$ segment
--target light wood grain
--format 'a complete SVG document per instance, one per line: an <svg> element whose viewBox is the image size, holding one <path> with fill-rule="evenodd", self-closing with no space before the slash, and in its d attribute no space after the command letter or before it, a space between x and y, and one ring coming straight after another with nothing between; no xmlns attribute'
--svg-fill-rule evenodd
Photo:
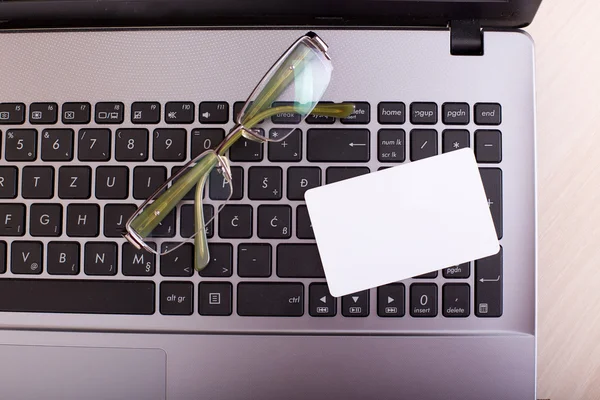
<svg viewBox="0 0 600 400"><path fill-rule="evenodd" d="M526 29L536 41L537 99L538 214L539 267L538 350L538 397L555 400L600 399L600 2L596 0L544 0L532 25Z"/></svg>

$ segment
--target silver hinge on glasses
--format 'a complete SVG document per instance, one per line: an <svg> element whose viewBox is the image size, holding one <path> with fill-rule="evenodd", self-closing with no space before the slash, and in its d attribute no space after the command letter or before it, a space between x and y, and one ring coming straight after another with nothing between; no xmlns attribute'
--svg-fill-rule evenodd
<svg viewBox="0 0 600 400"><path fill-rule="evenodd" d="M450 49L452 55L460 55L481 56L484 52L484 37L481 25L478 20L456 20L450 22Z"/></svg>

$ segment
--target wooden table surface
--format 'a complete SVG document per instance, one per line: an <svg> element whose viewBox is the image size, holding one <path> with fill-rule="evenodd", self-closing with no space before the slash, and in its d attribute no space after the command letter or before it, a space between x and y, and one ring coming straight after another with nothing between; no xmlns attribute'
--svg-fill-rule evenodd
<svg viewBox="0 0 600 400"><path fill-rule="evenodd" d="M538 398L548 398L553 400L600 399L600 0L544 0L531 26L526 28L536 43L538 198L538 299Z"/></svg>

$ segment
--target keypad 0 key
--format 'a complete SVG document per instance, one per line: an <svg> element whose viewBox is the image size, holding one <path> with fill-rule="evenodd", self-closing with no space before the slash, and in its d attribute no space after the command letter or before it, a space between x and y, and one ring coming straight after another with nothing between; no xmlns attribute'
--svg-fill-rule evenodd
<svg viewBox="0 0 600 400"><path fill-rule="evenodd" d="M22 169L22 185L21 194L23 198L30 199L51 199L54 194L54 168L52 167L28 166Z"/></svg>
<svg viewBox="0 0 600 400"><path fill-rule="evenodd" d="M23 236L25 232L25 218L26 212L25 205L12 203L0 203L0 236Z"/></svg>
<svg viewBox="0 0 600 400"><path fill-rule="evenodd" d="M370 132L366 129L309 129L307 132L307 157L310 162L365 162L370 160Z"/></svg>
<svg viewBox="0 0 600 400"><path fill-rule="evenodd" d="M22 103L0 103L0 125L5 124L3 125L16 124L21 124L25 122L25 105Z"/></svg>
<svg viewBox="0 0 600 400"><path fill-rule="evenodd" d="M46 129L42 131L41 152L41 157L43 161L69 161L73 159L73 140L74 132L70 129Z"/></svg>
<svg viewBox="0 0 600 400"><path fill-rule="evenodd" d="M43 245L41 242L33 241L13 241L11 247L11 272L15 274L41 274L43 267Z"/></svg>
<svg viewBox="0 0 600 400"><path fill-rule="evenodd" d="M18 168L11 166L2 166L0 169L0 199L12 199L16 197L17 193L17 188Z"/></svg>
<svg viewBox="0 0 600 400"><path fill-rule="evenodd" d="M81 161L108 161L111 156L111 131L108 129L81 129L78 134L78 159Z"/></svg>
<svg viewBox="0 0 600 400"><path fill-rule="evenodd" d="M281 244L277 246L277 276L285 278L320 278L325 277L318 249L316 244Z"/></svg>
<svg viewBox="0 0 600 400"><path fill-rule="evenodd" d="M228 277L232 276L233 256L233 249L231 244L227 243L210 243L208 246L209 250L210 260L207 266L199 272L200 276L205 277Z"/></svg>
<svg viewBox="0 0 600 400"><path fill-rule="evenodd" d="M7 129L5 136L5 159L8 161L34 161L37 157L37 130L33 129Z"/></svg>
<svg viewBox="0 0 600 400"><path fill-rule="evenodd" d="M412 317L434 317L438 314L437 307L437 294L438 288L436 284L413 284L410 288L410 313Z"/></svg>
<svg viewBox="0 0 600 400"><path fill-rule="evenodd" d="M503 312L503 249L501 247L499 252L495 255L475 261L475 315L478 317L500 317Z"/></svg>
<svg viewBox="0 0 600 400"><path fill-rule="evenodd" d="M80 268L80 245L76 242L51 242L48 244L47 267L47 272L52 275L78 275Z"/></svg>
<svg viewBox="0 0 600 400"><path fill-rule="evenodd" d="M85 244L84 253L84 270L86 275L116 275L117 271L117 244L110 242L89 242Z"/></svg>
<svg viewBox="0 0 600 400"><path fill-rule="evenodd" d="M232 295L233 289L231 283L225 282L201 282L199 285L199 314L204 315L223 316L232 315Z"/></svg>
<svg viewBox="0 0 600 400"><path fill-rule="evenodd" d="M304 313L304 287L302 283L239 283L237 289L237 311L240 316L280 316L285 317L302 316Z"/></svg>

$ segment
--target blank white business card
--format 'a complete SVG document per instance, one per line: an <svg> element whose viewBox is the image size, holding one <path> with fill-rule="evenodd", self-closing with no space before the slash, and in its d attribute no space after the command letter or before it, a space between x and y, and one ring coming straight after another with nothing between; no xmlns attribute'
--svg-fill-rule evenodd
<svg viewBox="0 0 600 400"><path fill-rule="evenodd" d="M308 190L304 195L330 292L337 297L405 279L492 255L499 251L499 244L476 161L472 150L467 148Z"/></svg>

